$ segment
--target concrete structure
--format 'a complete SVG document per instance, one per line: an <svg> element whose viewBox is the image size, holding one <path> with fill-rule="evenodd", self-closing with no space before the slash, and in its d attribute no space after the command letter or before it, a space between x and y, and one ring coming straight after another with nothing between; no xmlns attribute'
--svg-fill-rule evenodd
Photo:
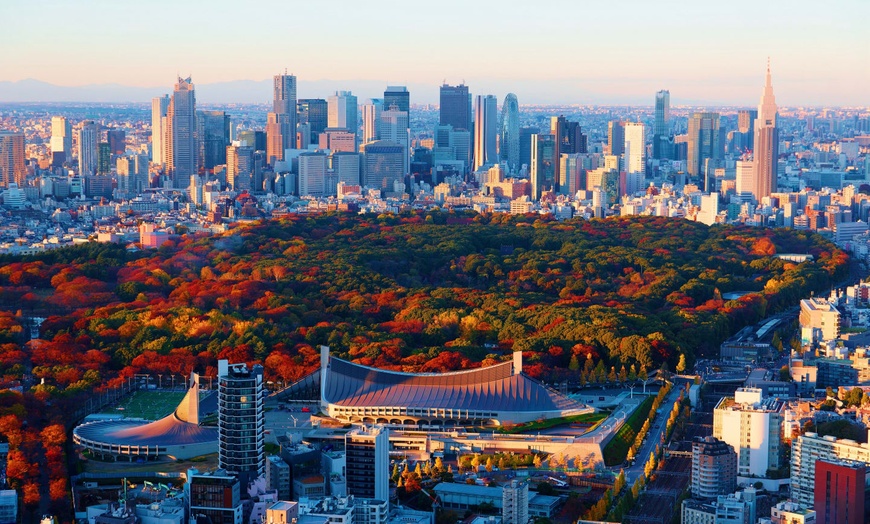
<svg viewBox="0 0 870 524"><path fill-rule="evenodd" d="M378 189L392 193L395 189L396 182L402 182L404 177L404 161L405 151L402 145L394 142L380 140L367 144L363 147L364 163L364 185L371 189Z"/></svg>
<svg viewBox="0 0 870 524"><path fill-rule="evenodd" d="M800 300L800 310L799 319L801 330L802 343L807 344L829 340L836 340L840 334L840 313L836 307L823 298L814 297L809 299Z"/></svg>
<svg viewBox="0 0 870 524"><path fill-rule="evenodd" d="M309 196L317 197L324 196L327 191L325 186L327 171L327 156L322 153L304 153L298 156L298 189L300 197Z"/></svg>
<svg viewBox="0 0 870 524"><path fill-rule="evenodd" d="M540 199L541 195L544 191L551 191L555 189L556 180L555 179L556 164L560 159L555 158L556 144L553 135L546 135L536 134L531 136L531 163L529 167L531 188L531 200L535 201Z"/></svg>
<svg viewBox="0 0 870 524"><path fill-rule="evenodd" d="M383 99L369 99L366 103L362 105L362 129L363 127L362 143L366 144L380 139L380 125L381 113L384 108L384 103Z"/></svg>
<svg viewBox="0 0 870 524"><path fill-rule="evenodd" d="M519 156L519 114L518 103L516 95L512 93L508 93L504 100L500 120L499 160L506 165L508 174L514 174L518 173L520 167Z"/></svg>
<svg viewBox="0 0 870 524"><path fill-rule="evenodd" d="M712 437L696 438L692 445L692 461L691 492L693 497L711 499L734 492L736 488L737 466L737 456L733 448L729 445Z"/></svg>
<svg viewBox="0 0 870 524"><path fill-rule="evenodd" d="M681 508L681 524L754 524L756 520L756 505L754 489L748 488L747 490L727 495L721 495L714 501L702 501L691 499L683 500Z"/></svg>
<svg viewBox="0 0 870 524"><path fill-rule="evenodd" d="M192 373L190 388L184 398L173 413L157 421L151 422L140 419L118 419L89 422L80 425L73 430L73 442L103 457L118 459L123 457L130 461L138 458L153 459L167 457L178 459L187 459L215 452L218 441L218 432L213 428L198 425L200 418L199 377Z"/></svg>
<svg viewBox="0 0 870 524"><path fill-rule="evenodd" d="M865 513L866 464L859 462L820 460L816 460L815 473L814 508L820 521L829 524L866 524Z"/></svg>
<svg viewBox="0 0 870 524"><path fill-rule="evenodd" d="M513 478L510 483L502 487L502 522L505 524L527 524L529 520L529 496L528 483Z"/></svg>
<svg viewBox="0 0 870 524"><path fill-rule="evenodd" d="M18 522L18 498L15 490L7 489L9 490L0 490L0 524L14 524Z"/></svg>
<svg viewBox="0 0 870 524"><path fill-rule="evenodd" d="M848 439L840 439L830 436L821 436L812 432L808 432L793 441L792 448L791 479L791 501L807 505L813 505L815 501L814 497L817 461L835 462L839 460L845 460L863 463L870 463L870 444L865 443L861 444Z"/></svg>
<svg viewBox="0 0 870 524"><path fill-rule="evenodd" d="M655 102L655 117L653 131L653 160L669 159L672 155L669 147L670 143L670 96L668 90L661 90L656 93Z"/></svg>
<svg viewBox="0 0 870 524"><path fill-rule="evenodd" d="M780 400L770 398L762 399L761 390L754 388L738 388L734 398L722 398L714 410L713 436L732 446L737 454L738 462L737 473L741 476L766 476L768 469L780 468L779 454L783 404Z"/></svg>
<svg viewBox="0 0 870 524"><path fill-rule="evenodd" d="M624 171L628 174L641 173L645 173L646 169L646 154L645 127L643 123L639 122L625 122L624 127Z"/></svg>
<svg viewBox="0 0 870 524"><path fill-rule="evenodd" d="M409 116L408 112L398 109L398 106L385 106L380 116L379 135L379 139L396 143L402 146L404 150L403 159L403 175L408 174L410 169L410 135Z"/></svg>
<svg viewBox="0 0 870 524"><path fill-rule="evenodd" d="M66 161L71 160L72 156L72 129L71 124L67 118L62 116L53 116L51 123L51 133L50 145L52 156L52 164L56 166L60 166Z"/></svg>
<svg viewBox="0 0 870 524"><path fill-rule="evenodd" d="M328 115L327 126L331 128L344 128L356 136L359 124L357 98L349 91L338 91L332 96L328 97Z"/></svg>
<svg viewBox="0 0 870 524"><path fill-rule="evenodd" d="M412 374L377 369L359 365L329 356L327 347L322 347L320 377L322 409L331 416L343 421L411 426L498 425L505 421L526 422L543 418L551 418L594 411L586 406L561 395L522 373L522 356L520 352L514 353L514 361L483 368L436 374Z"/></svg>
<svg viewBox="0 0 870 524"><path fill-rule="evenodd" d="M83 176L97 173L98 164L97 153L98 155L99 125L89 120L80 123L76 130L76 146L79 169L79 174Z"/></svg>
<svg viewBox="0 0 870 524"><path fill-rule="evenodd" d="M230 144L230 117L223 111L197 111L197 142L199 150L198 165L207 170L212 170L217 166L226 164L226 149Z"/></svg>
<svg viewBox="0 0 870 524"><path fill-rule="evenodd" d="M219 467L230 473L237 474L245 484L265 473L265 454L264 450L265 438L265 422L263 406L263 367L256 364L250 371L244 363L231 365L225 360L218 360L218 401Z"/></svg>
<svg viewBox="0 0 870 524"><path fill-rule="evenodd" d="M346 471L347 485L347 493L352 496L382 500L389 500L389 430L381 426L371 428L359 428L347 434L345 438L346 462L352 466Z"/></svg>
<svg viewBox="0 0 870 524"><path fill-rule="evenodd" d="M280 500L267 508L264 524L291 524L298 519L299 512L298 503L284 500Z"/></svg>
<svg viewBox="0 0 870 524"><path fill-rule="evenodd" d="M771 524L816 524L816 512L806 506L792 502L786 501L776 504L771 510Z"/></svg>
<svg viewBox="0 0 870 524"><path fill-rule="evenodd" d="M332 154L331 158L332 162L332 170L336 178L338 183L342 182L349 186L358 186L360 183L360 173L362 156L358 153L344 152L338 152Z"/></svg>
<svg viewBox="0 0 870 524"><path fill-rule="evenodd" d="M297 102L297 126L302 126L307 124L310 134L309 141L316 142L319 134L329 127L328 120L328 104L327 100L321 99L299 99Z"/></svg>
<svg viewBox="0 0 870 524"><path fill-rule="evenodd" d="M706 159L722 160L724 151L724 145L721 141L720 122L719 113L707 112L696 112L690 116L688 124L688 148L687 171L691 176L703 178Z"/></svg>
<svg viewBox="0 0 870 524"><path fill-rule="evenodd" d="M269 455L266 461L266 486L267 490L276 490L279 500L289 500L292 495L291 470L290 466L279 456Z"/></svg>

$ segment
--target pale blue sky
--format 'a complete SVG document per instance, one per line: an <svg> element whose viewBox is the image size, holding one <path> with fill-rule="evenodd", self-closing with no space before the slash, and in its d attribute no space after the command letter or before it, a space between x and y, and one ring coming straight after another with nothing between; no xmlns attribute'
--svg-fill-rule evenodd
<svg viewBox="0 0 870 524"><path fill-rule="evenodd" d="M171 86L177 72L192 74L196 85L242 79L261 80L287 68L298 76L302 91L305 82L324 79L345 80L352 90L354 80L379 80L386 84L431 84L433 88L417 97L417 102L431 102L442 79L454 84L464 79L475 93L517 93L521 103L585 103L590 99L616 103L639 98L651 100L655 89L670 88L673 104L703 102L753 105L761 94L766 56L771 56L777 101L785 105L870 105L870 0L801 1L797 0L659 0L655 1L507 0L497 1L295 0L0 0L0 82L33 78L63 85L110 83L138 86Z"/></svg>

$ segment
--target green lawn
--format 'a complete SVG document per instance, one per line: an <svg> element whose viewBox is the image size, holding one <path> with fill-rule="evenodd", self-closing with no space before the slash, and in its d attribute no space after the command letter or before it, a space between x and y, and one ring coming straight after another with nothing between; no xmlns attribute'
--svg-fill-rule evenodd
<svg viewBox="0 0 870 524"><path fill-rule="evenodd" d="M511 434L519 434L536 431L569 424L587 424L594 427L608 416L608 413L596 412L572 416L549 419L539 422L534 422L516 425L508 428L500 427L496 431L500 433Z"/></svg>
<svg viewBox="0 0 870 524"><path fill-rule="evenodd" d="M137 391L121 402L119 406L108 408L102 413L121 414L128 418L141 418L151 420L157 420L173 412L186 393L182 392L148 391Z"/></svg>
<svg viewBox="0 0 870 524"><path fill-rule="evenodd" d="M624 424L620 428L614 436L607 444L602 451L605 464L609 466L617 465L625 461L628 451L634 442L638 432L649 415L650 410L655 398L651 396L645 399L638 408L635 409Z"/></svg>

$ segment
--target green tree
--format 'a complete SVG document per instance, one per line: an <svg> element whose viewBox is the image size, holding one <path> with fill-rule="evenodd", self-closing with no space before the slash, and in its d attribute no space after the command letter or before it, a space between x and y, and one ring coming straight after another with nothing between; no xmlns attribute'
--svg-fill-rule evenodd
<svg viewBox="0 0 870 524"><path fill-rule="evenodd" d="M580 364L576 354L571 357L568 368L570 370L575 372L580 370Z"/></svg>

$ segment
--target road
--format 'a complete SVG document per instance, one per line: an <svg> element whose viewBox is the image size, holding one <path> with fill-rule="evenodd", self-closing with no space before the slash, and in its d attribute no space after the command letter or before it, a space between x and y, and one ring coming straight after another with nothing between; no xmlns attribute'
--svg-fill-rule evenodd
<svg viewBox="0 0 870 524"><path fill-rule="evenodd" d="M665 430L668 417L670 412L680 393L683 389L675 385L665 398L658 410L645 440L638 452L636 456L635 464L625 469L625 474L628 487L635 482L637 478L643 474L644 466L648 458L650 453L654 451L656 445L660 444Z"/></svg>

